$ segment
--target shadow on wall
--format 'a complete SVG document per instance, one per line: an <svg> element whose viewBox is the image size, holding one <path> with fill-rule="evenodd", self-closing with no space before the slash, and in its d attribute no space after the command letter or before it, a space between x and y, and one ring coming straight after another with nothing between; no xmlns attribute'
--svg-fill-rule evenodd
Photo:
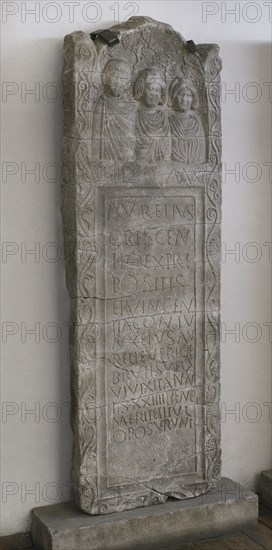
<svg viewBox="0 0 272 550"><path fill-rule="evenodd" d="M271 384L270 380L271 363L269 329L263 325L271 318L270 306L271 286L271 247L271 190L272 176L271 153L271 103L272 99L271 68L271 49L268 43L230 43L222 42L221 55L223 60L222 83L223 175L222 179L223 197L222 253L222 321L226 323L222 328L222 402L227 410L236 410L235 414L226 415L222 425L223 475L227 475L248 486L258 486L259 470L270 467L271 451L271 425L268 419L268 412L262 403L271 401ZM255 422L243 417L243 406L255 401L261 411L259 421ZM246 331L247 323L255 323L256 329ZM236 334L228 334L225 330L237 328ZM250 409L247 414L256 414L257 409ZM260 336L254 343L257 329Z"/></svg>

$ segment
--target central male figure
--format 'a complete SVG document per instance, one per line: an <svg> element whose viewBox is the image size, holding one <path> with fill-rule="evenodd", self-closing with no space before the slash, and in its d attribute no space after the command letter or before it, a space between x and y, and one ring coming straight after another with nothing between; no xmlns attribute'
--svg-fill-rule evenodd
<svg viewBox="0 0 272 550"><path fill-rule="evenodd" d="M166 99L166 83L160 74L156 69L145 69L140 74L136 82L134 89L134 97L141 102L141 106L136 116L136 159L149 163L163 162L170 159L171 149L171 136L167 113L162 107Z"/></svg>

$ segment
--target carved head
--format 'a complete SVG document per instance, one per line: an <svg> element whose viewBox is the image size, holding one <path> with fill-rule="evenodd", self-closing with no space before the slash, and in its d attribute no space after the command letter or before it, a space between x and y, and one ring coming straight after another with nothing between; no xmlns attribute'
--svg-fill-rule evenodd
<svg viewBox="0 0 272 550"><path fill-rule="evenodd" d="M160 74L156 69L144 69L140 74L135 84L134 91L134 95L135 99L142 101L146 107L152 108L153 107L164 104L166 97L166 82Z"/></svg>
<svg viewBox="0 0 272 550"><path fill-rule="evenodd" d="M169 90L171 106L176 110L184 112L188 112L192 109L197 109L199 105L198 97L196 88L191 81L185 80L181 77L177 77L172 83Z"/></svg>
<svg viewBox="0 0 272 550"><path fill-rule="evenodd" d="M121 98L124 96L130 85L131 77L131 71L129 65L124 61L120 59L111 59L106 65L103 72L103 83L105 90L107 94L117 98Z"/></svg>

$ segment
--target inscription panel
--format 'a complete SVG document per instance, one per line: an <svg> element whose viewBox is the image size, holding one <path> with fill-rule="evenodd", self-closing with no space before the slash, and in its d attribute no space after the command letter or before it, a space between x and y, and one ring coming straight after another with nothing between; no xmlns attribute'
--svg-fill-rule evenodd
<svg viewBox="0 0 272 550"><path fill-rule="evenodd" d="M172 188L165 191L155 188L125 189L101 188L97 191L97 206L104 215L103 226L101 217L96 233L104 233L104 278L97 276L97 288L99 297L104 295L105 335L105 364L101 385L106 387L102 407L106 410L104 430L105 441L101 458L108 476L108 485L146 482L155 479L163 478L167 469L168 477L179 475L180 481L193 474L203 477L204 451L197 448L197 441L203 438L203 415L201 409L203 386L203 374L200 367L203 357L204 345L202 341L200 316L203 311L203 258L204 232L196 231L196 226L203 228L203 190L195 188L189 190Z"/></svg>

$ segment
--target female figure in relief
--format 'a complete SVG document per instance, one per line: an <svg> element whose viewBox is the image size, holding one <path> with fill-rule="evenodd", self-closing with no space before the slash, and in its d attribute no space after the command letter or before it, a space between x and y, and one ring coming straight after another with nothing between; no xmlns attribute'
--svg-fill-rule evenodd
<svg viewBox="0 0 272 550"><path fill-rule="evenodd" d="M185 80L178 76L173 82L170 88L170 100L174 111L170 116L170 123L172 138L172 145L171 158L173 161L187 164L197 164L205 162L205 138L203 126L200 118L196 110L199 104L197 92L195 87L189 80Z"/></svg>

